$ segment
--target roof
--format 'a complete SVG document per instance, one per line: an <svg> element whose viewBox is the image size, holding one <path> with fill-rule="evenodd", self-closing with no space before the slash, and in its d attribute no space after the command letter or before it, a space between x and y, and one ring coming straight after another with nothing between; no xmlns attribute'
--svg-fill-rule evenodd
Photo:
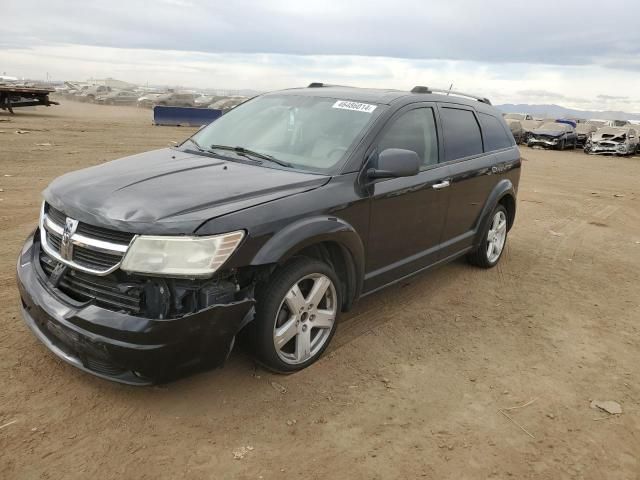
<svg viewBox="0 0 640 480"><path fill-rule="evenodd" d="M403 100L407 103L415 101L445 101L451 103L457 103L476 107L486 105L477 100L456 95L449 95L433 93L415 93L394 89L384 89L364 88L344 86L327 85L323 86L300 88L295 88L272 92L268 94L300 95L309 96L334 98L338 99L389 105Z"/></svg>

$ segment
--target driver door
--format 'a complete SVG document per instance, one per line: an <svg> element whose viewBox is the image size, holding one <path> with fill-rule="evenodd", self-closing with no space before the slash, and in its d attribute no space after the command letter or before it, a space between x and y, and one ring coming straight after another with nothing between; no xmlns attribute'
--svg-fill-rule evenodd
<svg viewBox="0 0 640 480"><path fill-rule="evenodd" d="M449 201L449 167L439 163L441 146L437 130L435 108L430 104L415 104L402 109L391 118L374 143L371 151L378 153L388 148L397 148L415 151L422 160L421 171L415 176L377 180L371 187L371 204L364 291L371 291L431 265L439 260L439 247Z"/></svg>

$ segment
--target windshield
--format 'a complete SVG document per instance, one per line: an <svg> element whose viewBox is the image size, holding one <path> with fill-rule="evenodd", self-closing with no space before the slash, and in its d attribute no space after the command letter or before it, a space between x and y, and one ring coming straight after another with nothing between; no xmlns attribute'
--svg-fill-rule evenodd
<svg viewBox="0 0 640 480"><path fill-rule="evenodd" d="M377 116L381 109L378 105L348 102L332 98L286 95L265 95L249 101L232 110L202 130L196 133L193 138L204 150L209 149L211 145L222 145L232 147L239 147L271 156L296 168L320 172L328 172L342 160L345 154Z"/></svg>

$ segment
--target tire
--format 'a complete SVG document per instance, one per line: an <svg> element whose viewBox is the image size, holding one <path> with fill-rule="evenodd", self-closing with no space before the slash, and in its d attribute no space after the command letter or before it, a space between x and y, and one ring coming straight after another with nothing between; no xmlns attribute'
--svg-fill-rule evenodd
<svg viewBox="0 0 640 480"><path fill-rule="evenodd" d="M483 268L492 268L498 263L505 249L508 233L508 214L504 206L499 203L493 211L487 224L482 234L482 240L479 246L472 252L467 255L467 260L473 265ZM494 226L499 226L501 222L505 222L498 233L494 231ZM494 247L490 256L489 252L489 248L490 242ZM489 238L495 238L495 242L491 243ZM496 219L500 220L496 225ZM498 234L498 238L494 237Z"/></svg>
<svg viewBox="0 0 640 480"><path fill-rule="evenodd" d="M565 139L562 139L559 144L558 146L558 150L564 151L565 149Z"/></svg>
<svg viewBox="0 0 640 480"><path fill-rule="evenodd" d="M256 315L254 320L249 326L250 330L249 334L257 360L269 369L279 373L290 373L303 369L317 361L329 344L337 328L338 319L342 303L340 282L333 269L324 262L299 256L274 272L268 281L258 287L256 294ZM314 297L318 304L311 298L314 288L318 288L324 292L321 297ZM297 298L293 292L296 286L299 293ZM278 341L284 342L277 346ZM315 327L322 324L322 328Z"/></svg>

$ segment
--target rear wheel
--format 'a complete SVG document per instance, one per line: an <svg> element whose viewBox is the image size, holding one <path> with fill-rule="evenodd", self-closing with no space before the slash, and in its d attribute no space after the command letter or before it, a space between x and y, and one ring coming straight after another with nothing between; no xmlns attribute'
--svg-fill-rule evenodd
<svg viewBox="0 0 640 480"><path fill-rule="evenodd" d="M482 240L480 244L475 251L471 252L467 257L468 261L472 264L484 268L490 268L496 265L501 257L506 243L507 235L507 212L504 206L500 204L493 211L491 219L483 233Z"/></svg>
<svg viewBox="0 0 640 480"><path fill-rule="evenodd" d="M314 259L299 257L275 272L268 282L259 289L256 306L256 317L251 326L255 349L259 361L272 370L284 373L300 370L315 362L322 354L335 334L341 303L339 281L333 269L325 263Z"/></svg>

